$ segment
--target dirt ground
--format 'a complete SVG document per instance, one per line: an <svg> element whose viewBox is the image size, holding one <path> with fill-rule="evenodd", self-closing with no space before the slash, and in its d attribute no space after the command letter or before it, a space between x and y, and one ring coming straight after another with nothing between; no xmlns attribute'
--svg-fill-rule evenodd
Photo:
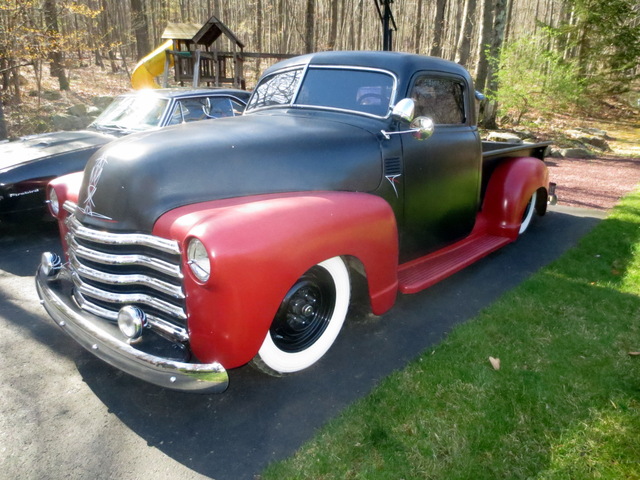
<svg viewBox="0 0 640 480"><path fill-rule="evenodd" d="M549 169L550 181L555 182L557 186L558 204L562 205L603 210L609 210L618 202L621 197L637 188L640 183L640 124L633 123L619 124L599 124L599 128L604 128L610 137L609 144L613 152L593 159L559 158L548 158L547 163Z"/></svg>

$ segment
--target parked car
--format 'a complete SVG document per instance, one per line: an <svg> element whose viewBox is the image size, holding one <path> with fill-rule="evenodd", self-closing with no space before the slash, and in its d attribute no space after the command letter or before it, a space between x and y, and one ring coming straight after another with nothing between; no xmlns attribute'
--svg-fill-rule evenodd
<svg viewBox="0 0 640 480"><path fill-rule="evenodd" d="M214 130L200 123L175 127L168 136L160 132L118 140L93 156L83 173L63 177L50 184L50 206L60 225L67 260L45 252L35 281L42 303L57 324L87 350L120 369L152 383L176 390L218 392L228 387L228 370L250 362L264 372L280 375L301 371L317 362L329 350L340 331L353 298L364 299L374 314L381 315L392 307L399 293L416 293L517 239L530 225L535 212L543 216L554 193L543 158L548 144L512 145L481 142L476 122L476 96L470 74L459 64L425 56L388 52L327 52L288 59L265 71L241 117L219 120Z"/></svg>
<svg viewBox="0 0 640 480"><path fill-rule="evenodd" d="M101 115L83 131L64 131L27 136L15 141L0 143L0 220L19 220L46 212L45 203L45 186L55 177L82 170L91 155L104 145L124 135L161 128L166 126L212 118L233 116L241 114L250 95L247 91L231 89L160 89L156 90L144 90L119 96L109 105Z"/></svg>

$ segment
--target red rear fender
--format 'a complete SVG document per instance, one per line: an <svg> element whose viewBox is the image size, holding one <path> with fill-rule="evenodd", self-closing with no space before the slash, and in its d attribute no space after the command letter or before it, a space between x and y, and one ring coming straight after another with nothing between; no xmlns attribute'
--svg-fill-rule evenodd
<svg viewBox="0 0 640 480"><path fill-rule="evenodd" d="M523 212L532 194L540 188L548 189L548 173L545 163L539 159L531 157L522 157L508 159L496 169L490 178L484 200L482 210L489 222L490 228L493 234L509 237L515 239L518 235Z"/></svg>
<svg viewBox="0 0 640 480"><path fill-rule="evenodd" d="M336 256L352 256L361 260L367 274L373 312L381 314L392 306L397 292L397 270L398 248L395 218L388 204L380 198L369 194L344 192L309 192L248 197L215 201L182 207L168 212L159 219L154 228L154 235L179 240L184 252L190 239L196 237L204 243L211 259L211 278L203 285L192 276L189 265L184 265L187 306L191 348L202 362L218 361L229 368L242 365L255 356L283 298L299 277L315 264Z"/></svg>

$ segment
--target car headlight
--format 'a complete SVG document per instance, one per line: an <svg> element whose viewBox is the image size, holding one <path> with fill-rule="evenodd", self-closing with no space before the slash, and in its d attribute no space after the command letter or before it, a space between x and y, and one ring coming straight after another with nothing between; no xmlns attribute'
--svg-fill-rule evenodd
<svg viewBox="0 0 640 480"><path fill-rule="evenodd" d="M49 196L48 202L47 202L51 211L52 214L57 217L59 213L60 209L59 201L58 197L54 188L50 188L48 198Z"/></svg>
<svg viewBox="0 0 640 480"><path fill-rule="evenodd" d="M203 243L198 238L192 238L189 242L187 248L187 262L192 272L199 281L205 282L209 279L211 271L211 264L209 255Z"/></svg>

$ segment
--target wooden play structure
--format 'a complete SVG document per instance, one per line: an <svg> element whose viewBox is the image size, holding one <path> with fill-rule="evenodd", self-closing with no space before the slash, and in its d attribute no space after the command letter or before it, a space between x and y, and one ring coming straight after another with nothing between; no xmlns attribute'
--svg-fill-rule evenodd
<svg viewBox="0 0 640 480"><path fill-rule="evenodd" d="M231 86L245 89L245 80L243 72L244 45L227 26L213 15L204 25L189 23L169 23L161 38L166 41L158 48L142 59L135 67L131 80L134 89L147 88L159 88L154 78L163 75L162 87L168 86L171 67L174 67L174 81L182 86L189 85L196 87L204 85L211 86Z"/></svg>

